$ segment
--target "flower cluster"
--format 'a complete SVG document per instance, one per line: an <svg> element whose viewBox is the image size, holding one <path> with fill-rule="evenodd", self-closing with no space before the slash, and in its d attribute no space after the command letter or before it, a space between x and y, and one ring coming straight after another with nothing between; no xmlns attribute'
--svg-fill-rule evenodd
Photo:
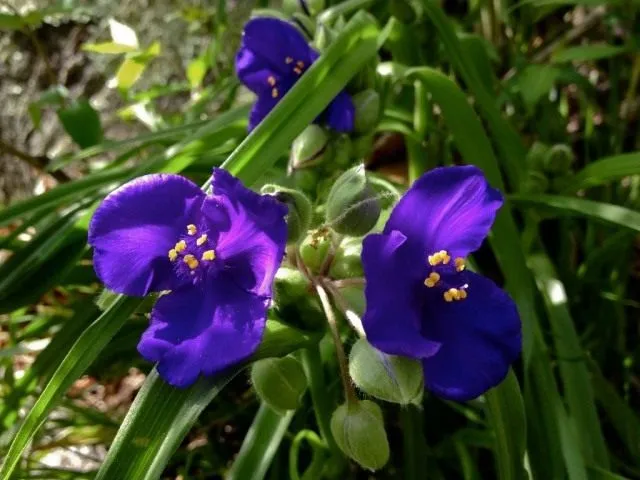
<svg viewBox="0 0 640 480"><path fill-rule="evenodd" d="M252 355L261 341L266 319L266 311L271 299L273 279L283 257L287 234L285 219L287 208L271 196L262 196L246 188L226 171L215 168L213 175L213 194L207 195L195 184L180 176L163 174L147 175L126 184L108 195L95 212L89 228L89 243L94 249L94 267L98 276L108 288L118 293L134 296L144 296L151 292L163 292L152 311L150 327L143 334L137 350L149 361L157 362L160 375L170 384L181 387L191 385L200 374L211 375Z"/></svg>
<svg viewBox="0 0 640 480"><path fill-rule="evenodd" d="M274 18L261 17L250 20L244 27L241 46L236 57L236 69L238 76L245 86L257 95L257 100L251 112L249 120L249 130L255 128L319 56L309 45L302 33L290 23ZM325 111L316 121L326 123L335 130L341 132L349 132L353 130L355 113L353 103L349 95L343 91L337 95Z"/></svg>
<svg viewBox="0 0 640 480"><path fill-rule="evenodd" d="M413 184L394 209L382 233L369 235L364 240L362 257L366 280L367 309L363 318L363 325L369 342L383 352L418 359L422 361L426 387L439 396L455 400L468 400L476 397L501 382L521 349L521 326L517 310L511 298L490 280L466 269L465 258L479 247L491 228L497 211L503 203L501 193L489 186L481 171L473 166L438 168L425 174Z"/></svg>

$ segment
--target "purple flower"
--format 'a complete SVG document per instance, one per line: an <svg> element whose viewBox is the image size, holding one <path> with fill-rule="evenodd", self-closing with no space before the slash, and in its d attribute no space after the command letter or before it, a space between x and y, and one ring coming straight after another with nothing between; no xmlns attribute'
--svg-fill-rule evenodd
<svg viewBox="0 0 640 480"><path fill-rule="evenodd" d="M257 100L251 112L249 120L249 130L253 129L266 116L306 70L320 56L308 44L302 33L289 23L275 18L262 17L250 20L244 28L241 46L236 56L236 71L243 84L257 95ZM346 92L341 91L317 120L325 122L333 129L342 132L353 131L355 110L351 98Z"/></svg>
<svg viewBox="0 0 640 480"><path fill-rule="evenodd" d="M179 175L157 174L144 176L128 183L108 195L95 212L89 228L89 242L94 249L94 267L99 278L111 291L132 296L144 296L151 292L171 291L159 297L151 314L150 325L141 338L137 350L149 361L158 362L159 375L173 386L182 387L192 384L200 374L211 375L251 355L261 341L274 277L283 257L287 234L284 218L288 209L272 197L259 195L246 188L227 171L213 169L213 194L205 195L197 185Z"/></svg>
<svg viewBox="0 0 640 480"><path fill-rule="evenodd" d="M504 201L500 192L490 187L480 170L472 166L439 168L426 173L413 184L394 209L382 233L369 235L364 240L362 257L366 280L367 309L363 318L363 325L369 342L383 352L422 360L426 387L440 397L462 401L475 398L502 381L521 350L521 325L515 304L507 294L489 279L465 269L465 258L479 247L491 228L497 211Z"/></svg>

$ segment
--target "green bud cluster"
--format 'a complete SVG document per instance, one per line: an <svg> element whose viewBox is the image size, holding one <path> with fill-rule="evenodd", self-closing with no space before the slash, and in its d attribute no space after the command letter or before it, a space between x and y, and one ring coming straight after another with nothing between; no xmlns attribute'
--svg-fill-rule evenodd
<svg viewBox="0 0 640 480"><path fill-rule="evenodd" d="M307 387L307 380L302 366L299 361L291 356L280 358L270 358L257 361L252 365L250 375L252 383L256 392L261 399L274 410L281 413L298 408L301 398Z"/></svg>
<svg viewBox="0 0 640 480"><path fill-rule="evenodd" d="M526 193L556 193L562 191L571 180L573 173L572 167L575 157L569 146L564 144L557 144L550 146L536 141L531 147L527 155L526 161L528 166L528 170L521 186L521 190Z"/></svg>

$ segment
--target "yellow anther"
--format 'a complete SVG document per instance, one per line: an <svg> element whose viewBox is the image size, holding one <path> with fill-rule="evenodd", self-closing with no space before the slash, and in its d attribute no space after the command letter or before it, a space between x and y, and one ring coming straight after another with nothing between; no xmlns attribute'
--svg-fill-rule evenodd
<svg viewBox="0 0 640 480"><path fill-rule="evenodd" d="M170 260L171 261L175 261L178 256L178 252L174 249L172 249L168 252L168 256Z"/></svg>
<svg viewBox="0 0 640 480"><path fill-rule="evenodd" d="M437 252L432 255L431 254L428 258L429 265L436 266L440 264L448 264L451 258L445 250L440 250L442 251Z"/></svg>
<svg viewBox="0 0 640 480"><path fill-rule="evenodd" d="M187 230L188 234L192 236L196 234L197 232L197 228L194 224L190 224L188 225L187 226Z"/></svg>
<svg viewBox="0 0 640 480"><path fill-rule="evenodd" d="M466 261L462 258L459 257L455 259L455 263L456 269L459 273L460 272L464 270L466 266L465 262Z"/></svg>
<svg viewBox="0 0 640 480"><path fill-rule="evenodd" d="M277 88L273 88L272 91L272 98L276 98L278 97L279 93Z"/></svg>
<svg viewBox="0 0 640 480"><path fill-rule="evenodd" d="M286 64L289 64L293 62L293 58L291 57L286 57L285 60Z"/></svg>
<svg viewBox="0 0 640 480"><path fill-rule="evenodd" d="M432 288L436 286L439 281L441 277L440 276L437 272L431 272L427 278L425 279L424 283L428 288Z"/></svg>
<svg viewBox="0 0 640 480"><path fill-rule="evenodd" d="M216 257L215 251L213 250L208 250L202 253L202 260L205 261L213 261Z"/></svg>
<svg viewBox="0 0 640 480"><path fill-rule="evenodd" d="M196 241L196 245L199 246L203 245L207 240L208 238L207 234L202 234Z"/></svg>
<svg viewBox="0 0 640 480"><path fill-rule="evenodd" d="M459 301L467 298L467 291L463 288L459 289L451 288L442 294L445 301L450 302L454 301Z"/></svg>
<svg viewBox="0 0 640 480"><path fill-rule="evenodd" d="M267 78L267 82L271 87L275 86L276 82L276 80L274 76L270 76Z"/></svg>
<svg viewBox="0 0 640 480"><path fill-rule="evenodd" d="M305 65L303 61L297 61L296 64L299 68L303 69Z"/></svg>
<svg viewBox="0 0 640 480"><path fill-rule="evenodd" d="M189 254L185 255L183 259L184 263L186 263L191 270L193 270L197 268L199 264L199 262L193 255Z"/></svg>
<svg viewBox="0 0 640 480"><path fill-rule="evenodd" d="M302 73L302 69L298 67L294 67L293 70L296 74L301 75Z"/></svg>
<svg viewBox="0 0 640 480"><path fill-rule="evenodd" d="M187 245L185 241L183 240L181 240L175 244L174 248L177 253L180 253L184 251L187 247Z"/></svg>

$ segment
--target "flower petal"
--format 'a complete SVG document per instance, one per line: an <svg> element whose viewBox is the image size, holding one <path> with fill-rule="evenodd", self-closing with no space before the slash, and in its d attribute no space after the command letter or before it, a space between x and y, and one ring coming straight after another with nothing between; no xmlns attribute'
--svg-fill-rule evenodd
<svg viewBox="0 0 640 480"><path fill-rule="evenodd" d="M122 186L108 195L98 207L89 225L88 242L94 249L94 267L99 278L111 291L133 296L143 296L150 292L174 288L179 284L167 255L185 228L199 213L204 194L197 185L178 175L155 174L141 177Z"/></svg>
<svg viewBox="0 0 640 480"><path fill-rule="evenodd" d="M212 218L212 212L217 212L221 206L225 208L228 216L227 230L220 232L216 252L224 263L226 269L233 277L237 284L248 291L261 296L270 296L274 277L283 258L287 236L287 226L284 218L288 208L271 196L258 194L243 186L240 181L224 170L215 168L213 172L213 181L214 195L206 199L203 208L203 214L220 230L222 223Z"/></svg>
<svg viewBox="0 0 640 480"><path fill-rule="evenodd" d="M279 79L279 74L270 68L269 64L249 49L241 47L236 56L235 63L237 75L243 84L256 94L267 94L271 92L273 87L272 83L277 83Z"/></svg>
<svg viewBox="0 0 640 480"><path fill-rule="evenodd" d="M355 111L355 107L350 96L345 91L341 91L327 107L326 114L326 120L329 126L336 131L348 133L354 129Z"/></svg>
<svg viewBox="0 0 640 480"><path fill-rule="evenodd" d="M274 18L264 17L260 17L249 20L244 28L241 47L251 51L269 65L271 70L287 76L291 76L296 62L301 61L304 65L306 69L312 62L311 54L312 50L304 36L298 29L288 22ZM288 62L288 58L293 60Z"/></svg>
<svg viewBox="0 0 640 480"><path fill-rule="evenodd" d="M417 275L422 275L423 269L415 269L414 260L406 241L406 237L400 232L394 231L388 234L371 234L365 238L363 244L362 259L366 281L365 295L366 299L366 310L362 320L367 339L373 346L388 354L402 355L414 358L425 358L435 354L441 346L435 341L428 340L421 335L420 308L414 297L416 286L422 287L422 281Z"/></svg>
<svg viewBox="0 0 640 480"><path fill-rule="evenodd" d="M159 362L158 371L161 377L170 384L177 387L190 386L200 374L212 375L250 356L259 345L264 330L268 300L253 295L241 289L227 276L223 274L210 281L204 288L184 287L160 298L152 311L150 326L144 333L138 345L139 353L149 361Z"/></svg>
<svg viewBox="0 0 640 480"><path fill-rule="evenodd" d="M277 98L273 98L270 94L258 95L257 99L249 115L248 130L249 132L253 130L269 113L276 105L284 93L282 93Z"/></svg>
<svg viewBox="0 0 640 480"><path fill-rule="evenodd" d="M499 288L490 280L480 275L469 272L468 296L465 300L452 302L430 303L425 306L422 333L428 338L441 343L441 347L436 355L423 360L425 383L428 389L446 399L465 401L475 398L501 382L507 374L510 365L519 356L521 349L521 324L515 304L506 292Z"/></svg>
<svg viewBox="0 0 640 480"><path fill-rule="evenodd" d="M411 243L418 244L425 255L446 249L454 257L465 257L470 253L478 249L491 228L497 211L503 205L503 198L500 192L489 185L481 170L473 166L437 168L428 172L415 181L394 209L384 231L398 230L405 234Z"/></svg>

